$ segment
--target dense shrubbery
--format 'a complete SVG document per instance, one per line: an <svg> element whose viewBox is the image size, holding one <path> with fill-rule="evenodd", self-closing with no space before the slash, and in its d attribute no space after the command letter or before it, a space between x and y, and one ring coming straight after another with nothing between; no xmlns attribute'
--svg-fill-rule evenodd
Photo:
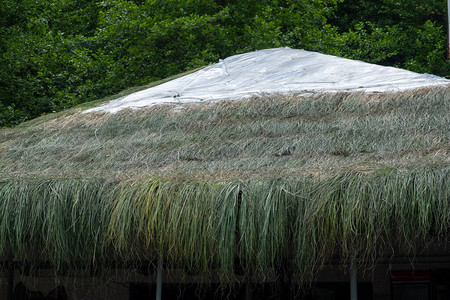
<svg viewBox="0 0 450 300"><path fill-rule="evenodd" d="M150 0L106 0L101 2L92 0L45 0L41 1L21 0L3 0L0 4L0 113L0 126L10 126L33 117L112 94L130 86L143 84L190 69L208 64L231 55L259 49L282 46L312 50L380 64L397 66L419 72L425 72L443 76L450 76L450 64L446 59L446 0L386 0L374 1L352 0L168 0L164 1Z"/></svg>

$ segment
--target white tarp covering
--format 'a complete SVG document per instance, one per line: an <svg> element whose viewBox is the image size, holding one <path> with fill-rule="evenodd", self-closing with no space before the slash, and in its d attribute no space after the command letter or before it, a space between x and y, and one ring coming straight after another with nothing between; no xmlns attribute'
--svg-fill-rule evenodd
<svg viewBox="0 0 450 300"><path fill-rule="evenodd" d="M420 74L392 67L386 67L314 52L285 48L276 48L247 53L233 56L193 73L151 88L123 97L87 111L105 111L113 113L125 108L130 108L134 109L167 103L180 104L196 102L238 99L255 95L271 93L294 93L299 94L323 92L352 91L381 92L392 92L428 86L450 84L450 80L427 74Z"/></svg>

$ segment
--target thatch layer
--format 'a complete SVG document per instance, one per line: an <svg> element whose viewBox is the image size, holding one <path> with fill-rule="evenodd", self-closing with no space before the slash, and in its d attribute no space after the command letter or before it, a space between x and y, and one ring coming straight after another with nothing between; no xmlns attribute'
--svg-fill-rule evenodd
<svg viewBox="0 0 450 300"><path fill-rule="evenodd" d="M305 97L281 95L185 107L178 111L167 105L139 111L126 111L115 114L83 114L75 110L30 122L13 129L1 129L0 135L0 249L4 260L33 265L47 263L56 269L77 268L102 268L153 261L162 258L166 266L203 274L215 270L228 279L237 269L263 276L269 270L289 270L305 281L333 257L346 264L351 256L361 263L374 263L378 258L401 254L412 255L425 247L431 239L450 239L450 87L442 87L392 94L366 94L360 93L322 94Z"/></svg>
<svg viewBox="0 0 450 300"><path fill-rule="evenodd" d="M135 111L124 111L114 115L93 113L83 114L73 111L57 116L46 122L38 120L13 129L0 131L0 177L43 177L102 178L113 180L123 180L129 178L169 177L191 180L218 180L292 178L309 174L319 177L325 177L355 170L365 170L369 172L392 167L400 169L439 168L450 166L450 139L448 125L450 121L450 87L386 94L369 94L357 93L335 94L320 94L307 97L277 95L251 99L189 106L177 111L171 106L163 106Z"/></svg>
<svg viewBox="0 0 450 300"><path fill-rule="evenodd" d="M0 188L0 215L0 245L4 259L24 262L37 263L48 262L57 269L66 266L76 265L80 267L88 267L95 263L96 257L101 255L102 251L104 236L107 231L112 203L105 203L101 201L111 201L113 194L111 190L115 187L111 184L96 180L47 179L42 180L32 179L20 179L2 182Z"/></svg>
<svg viewBox="0 0 450 300"><path fill-rule="evenodd" d="M392 170L374 175L351 173L323 180L307 176L296 180L240 181L226 183L154 179L150 180L135 180L118 183L95 180L55 179L51 180L17 179L0 182L0 246L4 257L19 262L35 263L48 262L55 268L90 268L157 260L161 256L167 266L205 274L214 269L228 279L237 268L260 275L266 274L268 269L277 270L283 266L289 268L298 275L299 280L307 280L325 263L337 258L345 265L350 257L355 257L362 263L374 263L379 258L394 255L412 255L431 239L448 239L450 231L450 168L437 171L401 172Z"/></svg>

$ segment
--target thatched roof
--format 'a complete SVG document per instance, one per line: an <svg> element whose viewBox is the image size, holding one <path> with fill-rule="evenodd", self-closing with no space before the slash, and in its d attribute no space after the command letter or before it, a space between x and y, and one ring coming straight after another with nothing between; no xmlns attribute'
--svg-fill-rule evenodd
<svg viewBox="0 0 450 300"><path fill-rule="evenodd" d="M278 95L235 101L186 106L179 111L168 105L134 111L125 110L116 114L102 113L83 114L80 108L34 120L12 129L0 129L0 248L7 259L30 262L46 261L55 267L81 267L100 266L108 262L123 263L150 260L163 256L165 264L203 273L214 269L225 275L232 274L237 261L240 269L262 272L288 262L292 270L304 279L333 257L346 261L349 256L355 256L362 262L372 262L381 256L415 252L416 246L429 239L449 237L450 219L450 87L434 87L398 93L379 94L349 93L320 94L308 96Z"/></svg>

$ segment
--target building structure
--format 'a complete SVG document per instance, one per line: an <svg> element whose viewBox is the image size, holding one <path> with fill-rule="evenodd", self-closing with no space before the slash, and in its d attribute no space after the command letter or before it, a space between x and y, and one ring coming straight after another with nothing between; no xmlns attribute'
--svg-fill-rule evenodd
<svg viewBox="0 0 450 300"><path fill-rule="evenodd" d="M449 297L450 255L448 244L450 220L450 87L443 85L392 93L337 92L304 95L272 94L231 101L187 105L174 110L177 104L156 106L135 110L122 110L114 114L104 112L84 113L85 106L35 119L13 129L0 129L0 245L3 267L1 282L4 298L27 294L34 299L101 299L152 299L156 293L158 274L162 275L162 299L226 298L231 299L339 299L350 296L350 263L357 267L358 299L444 299Z"/></svg>

